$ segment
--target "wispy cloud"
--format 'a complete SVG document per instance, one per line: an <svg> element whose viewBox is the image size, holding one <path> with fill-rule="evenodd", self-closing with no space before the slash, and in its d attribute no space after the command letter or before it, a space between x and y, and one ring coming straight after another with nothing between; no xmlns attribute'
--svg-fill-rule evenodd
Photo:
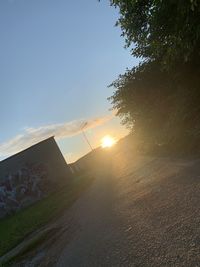
<svg viewBox="0 0 200 267"><path fill-rule="evenodd" d="M87 130L85 129L90 129L103 124L108 121L112 119L113 115L109 115L107 116L99 117L86 120L86 119L79 120L75 120L70 122L66 122L58 124L54 124L46 125L36 128L26 128L22 134L20 134L1 144L0 145L0 156L3 157L9 156L22 150L25 149L34 144L51 136L55 136L57 140L79 134L82 129Z"/></svg>

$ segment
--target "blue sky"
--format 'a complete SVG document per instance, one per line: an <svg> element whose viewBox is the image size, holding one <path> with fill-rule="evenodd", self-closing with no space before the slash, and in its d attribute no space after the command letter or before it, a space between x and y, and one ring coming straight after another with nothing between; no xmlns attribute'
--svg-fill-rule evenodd
<svg viewBox="0 0 200 267"><path fill-rule="evenodd" d="M109 1L103 0L100 3L96 0L0 0L0 111L1 117L0 158L7 156L43 138L44 130L49 127L55 129L59 125L64 125L65 129L61 136L57 135L58 143L67 160L71 161L88 152L88 148L77 129L80 122L90 120L90 128L85 130L94 147L99 145L100 139L106 134L115 135L117 139L126 133L125 129L120 126L119 120L109 115L111 106L107 99L112 93L112 89L106 88L120 73L124 73L125 69L137 64L137 60L130 56L130 51L123 49L124 41L120 34L120 29L113 26L118 16L117 10L109 6ZM76 129L74 133L69 129L75 125ZM99 118L98 124L95 118Z"/></svg>

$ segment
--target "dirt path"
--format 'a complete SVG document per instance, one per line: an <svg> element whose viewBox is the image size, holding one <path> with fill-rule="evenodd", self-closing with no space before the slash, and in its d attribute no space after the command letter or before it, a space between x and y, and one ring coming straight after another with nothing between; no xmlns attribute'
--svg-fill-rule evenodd
<svg viewBox="0 0 200 267"><path fill-rule="evenodd" d="M130 153L124 152L114 156L110 162L108 168L104 167L96 173L96 178L92 185L72 207L64 214L59 223L67 228L59 237L54 240L48 249L44 250L40 262L36 266L78 267L83 266L139 266L143 267L170 266L200 266L200 168L199 161L160 159L134 156Z"/></svg>

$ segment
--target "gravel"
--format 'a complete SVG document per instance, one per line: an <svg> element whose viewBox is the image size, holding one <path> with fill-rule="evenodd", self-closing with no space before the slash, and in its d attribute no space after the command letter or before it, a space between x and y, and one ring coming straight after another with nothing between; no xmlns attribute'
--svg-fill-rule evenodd
<svg viewBox="0 0 200 267"><path fill-rule="evenodd" d="M136 266L147 267L166 266L195 267L200 266L200 160L194 160L145 157L136 155L127 150L120 153L112 154L107 162L106 166L102 164L100 168L94 167L94 171L96 178L91 186L69 210L58 221L64 226L68 225L67 231L62 234L46 251L40 266L72 267L119 266Z"/></svg>

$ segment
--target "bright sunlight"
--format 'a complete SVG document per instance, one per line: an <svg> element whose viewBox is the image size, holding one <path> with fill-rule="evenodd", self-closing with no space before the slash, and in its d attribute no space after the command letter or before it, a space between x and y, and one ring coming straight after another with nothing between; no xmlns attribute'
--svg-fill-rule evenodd
<svg viewBox="0 0 200 267"><path fill-rule="evenodd" d="M108 135L106 136L104 136L101 141L101 147L104 148L108 148L113 146L116 142L116 140L112 137Z"/></svg>

